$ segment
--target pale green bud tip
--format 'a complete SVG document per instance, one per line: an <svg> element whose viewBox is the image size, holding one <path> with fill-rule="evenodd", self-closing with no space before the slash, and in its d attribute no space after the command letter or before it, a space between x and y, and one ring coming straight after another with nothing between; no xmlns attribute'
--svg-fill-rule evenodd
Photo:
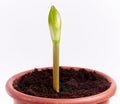
<svg viewBox="0 0 120 104"><path fill-rule="evenodd" d="M60 41L61 27L61 17L58 11L55 7L54 5L52 6L51 7L48 17L49 28L50 28L51 37L54 43L55 42L59 42Z"/></svg>

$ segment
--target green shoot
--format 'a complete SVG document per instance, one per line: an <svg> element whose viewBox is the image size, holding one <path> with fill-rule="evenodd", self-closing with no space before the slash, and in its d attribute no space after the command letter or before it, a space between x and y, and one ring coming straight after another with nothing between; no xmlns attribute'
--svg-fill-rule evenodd
<svg viewBox="0 0 120 104"><path fill-rule="evenodd" d="M59 13L55 7L56 6L51 6L51 7L48 17L48 22L50 30L50 32L53 44L53 87L56 92L59 92L59 45L60 41L61 27L61 17Z"/></svg>

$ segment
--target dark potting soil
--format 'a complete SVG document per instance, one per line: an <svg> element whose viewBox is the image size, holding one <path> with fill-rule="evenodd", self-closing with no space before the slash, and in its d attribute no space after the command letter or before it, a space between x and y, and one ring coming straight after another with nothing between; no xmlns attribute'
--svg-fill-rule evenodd
<svg viewBox="0 0 120 104"><path fill-rule="evenodd" d="M99 75L94 71L89 72L83 69L83 68L78 71L73 70L72 68L69 70L62 70L60 67L60 91L58 94L57 92L53 90L52 79L52 71L51 69L41 70L43 71L38 71L38 69L33 70L33 72L23 75L21 78L15 81L14 81L13 85L15 89L23 93L31 95L40 97L55 98L75 98L84 97L97 94L102 92L106 90L110 87L110 82L109 82L104 78Z"/></svg>

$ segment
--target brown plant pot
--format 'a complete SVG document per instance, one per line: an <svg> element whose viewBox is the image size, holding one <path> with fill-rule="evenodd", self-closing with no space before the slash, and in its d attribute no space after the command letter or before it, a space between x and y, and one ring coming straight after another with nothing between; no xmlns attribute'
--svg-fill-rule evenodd
<svg viewBox="0 0 120 104"><path fill-rule="evenodd" d="M110 88L103 92L102 93L91 96L79 98L61 99L49 98L39 97L31 96L20 92L15 89L14 90L13 83L16 79L18 79L25 74L30 72L34 70L27 70L29 71L22 72L15 75L8 80L6 84L6 89L8 93L12 98L13 96L14 102L14 104L109 104L109 98L113 96L115 94L116 90L116 84L114 80L112 78L105 74L101 72L97 71L95 72L98 74L104 77L110 82L111 82L111 84ZM63 70L65 68L70 68L68 67L72 68L70 67L72 66L62 66ZM81 69L78 67L72 67L73 68L76 70ZM86 70L90 71L93 69L89 69L85 68ZM44 68L39 68L39 72L42 69ZM49 68L51 67L46 67Z"/></svg>

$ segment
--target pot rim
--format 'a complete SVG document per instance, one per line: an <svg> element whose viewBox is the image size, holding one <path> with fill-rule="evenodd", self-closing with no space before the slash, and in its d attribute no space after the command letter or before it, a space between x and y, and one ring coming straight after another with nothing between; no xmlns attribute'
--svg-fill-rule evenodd
<svg viewBox="0 0 120 104"><path fill-rule="evenodd" d="M10 78L8 80L6 84L6 90L10 96L14 98L15 99L19 100L23 100L27 102L27 101L29 102L33 101L31 102L39 102L37 101L43 102L47 102L45 103L50 102L52 104L52 103L54 104L56 102L61 102L62 99L62 104L66 104L67 103L71 104L74 103L74 104L76 103L80 103L82 104L83 101L84 104L88 104L92 103L91 104L95 102L93 101L97 101L99 104L99 102L103 102L107 100L115 94L116 90L116 84L114 80L109 76L105 74L102 72L95 70L87 68L84 68L85 70L90 71L94 71L98 74L102 76L108 80L111 84L111 86L105 91L101 93L94 95L86 97L76 98L62 98L58 99L60 98L54 99L56 98L50 98L38 97L25 94L20 92L15 89L14 89L13 85L13 81L20 78L20 77L29 72L32 72L33 70L33 69L18 73L19 74L16 74ZM59 66L63 68L63 69L68 68L74 68L76 70L81 69L81 67L65 66ZM50 69L53 67L40 67L42 68L36 68L40 71L41 70L45 70L43 69L50 68Z"/></svg>

